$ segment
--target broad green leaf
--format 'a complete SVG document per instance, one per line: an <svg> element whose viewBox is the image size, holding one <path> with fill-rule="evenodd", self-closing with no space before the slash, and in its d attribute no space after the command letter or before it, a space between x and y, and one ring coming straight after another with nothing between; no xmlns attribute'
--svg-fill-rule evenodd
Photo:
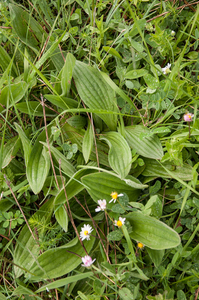
<svg viewBox="0 0 199 300"><path fill-rule="evenodd" d="M78 92L81 98L88 107L92 109L100 109L109 110L114 112L118 112L115 94L114 92L106 82L98 70L83 63L77 60L74 70L73 75ZM97 114L106 124L111 130L115 130L117 125L117 115L113 114L105 115L107 114Z"/></svg>
<svg viewBox="0 0 199 300"><path fill-rule="evenodd" d="M47 152L46 148L44 148L41 142L45 141L46 139L46 133L44 129L43 132L40 134L36 140L31 152L30 155L27 166L26 171L27 178L29 182L31 188L34 193L37 194L40 192L48 175L48 174L50 167L50 158L48 153ZM50 127L48 127L48 137L50 133Z"/></svg>
<svg viewBox="0 0 199 300"><path fill-rule="evenodd" d="M165 249L173 248L179 245L180 243L180 238L176 231L171 228L164 223L152 217L143 215L141 212L133 212L126 215L126 221L127 219L130 223L132 227L132 231L129 236L133 239L142 243L148 247L152 249L160 250Z"/></svg>
<svg viewBox="0 0 199 300"><path fill-rule="evenodd" d="M19 82L14 84L8 85L3 88L1 92L0 99L0 104L4 106L9 107L13 105L15 103L22 99L26 92L28 88L28 87L27 83L23 82ZM0 107L0 112L1 112L5 109L1 106ZM8 102L8 106L7 105Z"/></svg>
<svg viewBox="0 0 199 300"><path fill-rule="evenodd" d="M33 237L26 224L22 229L18 238L17 239L16 247L15 248L13 260L15 264L14 268L15 274L17 278L22 275L25 271L29 269L36 260L39 253L39 247L37 237L35 233L34 227L36 228L39 234L44 234L45 230L45 224L48 223L53 211L53 204L54 198L51 198L33 215L29 221L28 221L32 229L35 239Z"/></svg>
<svg viewBox="0 0 199 300"><path fill-rule="evenodd" d="M51 145L50 146L50 150L53 155L59 164L60 161L61 163L61 168L64 172L66 175L70 177L74 175L75 171L75 168L73 166L60 151ZM45 149L48 149L48 144L44 142L41 143L47 148Z"/></svg>
<svg viewBox="0 0 199 300"><path fill-rule="evenodd" d="M30 141L20 126L16 123L14 123L15 126L21 140L23 146L25 162L26 166L28 165L28 161L30 156L30 154L32 150L32 146Z"/></svg>
<svg viewBox="0 0 199 300"><path fill-rule="evenodd" d="M134 297L131 291L127 288L124 287L119 290L120 299L123 300L130 300L134 299Z"/></svg>
<svg viewBox="0 0 199 300"><path fill-rule="evenodd" d="M143 52L144 51L144 47L143 46L140 42L136 42L135 40L131 40L131 44L136 51L139 52Z"/></svg>
<svg viewBox="0 0 199 300"><path fill-rule="evenodd" d="M82 150L83 155L86 163L87 163L90 157L92 149L93 149L94 136L93 129L91 122L89 120L88 126L83 139Z"/></svg>
<svg viewBox="0 0 199 300"><path fill-rule="evenodd" d="M3 71L6 71L7 68L11 62L11 59L9 55L6 51L1 45L0 48L0 57L1 57L0 61L0 65ZM18 74L15 64L12 64L11 74L14 78Z"/></svg>
<svg viewBox="0 0 199 300"><path fill-rule="evenodd" d="M147 176L159 177L168 178L172 178L172 176L156 161L152 159L144 159L145 164L146 166L142 174L142 175ZM187 181L189 181L193 179L192 168L191 166L187 164L182 166L175 166L171 163L167 163L167 162L161 164L175 175L182 180Z"/></svg>
<svg viewBox="0 0 199 300"><path fill-rule="evenodd" d="M109 164L114 171L119 174L122 179L126 177L130 171L131 165L132 156L130 148L127 142L121 134L117 132L109 132L105 134L103 134L100 138L101 140L105 140L109 146L110 149L108 155Z"/></svg>
<svg viewBox="0 0 199 300"><path fill-rule="evenodd" d="M60 226L64 229L65 232L69 231L68 230L68 215L66 210L64 206L63 205L61 206L60 207L55 209L55 217Z"/></svg>
<svg viewBox="0 0 199 300"><path fill-rule="evenodd" d="M153 90L153 89L157 89L159 85L159 80L150 74L147 74L143 77L148 87Z"/></svg>
<svg viewBox="0 0 199 300"><path fill-rule="evenodd" d="M3 159L2 168L4 168L8 165L15 156L17 153L19 149L21 144L20 141L19 137L14 137L8 141L4 147L3 152Z"/></svg>
<svg viewBox="0 0 199 300"><path fill-rule="evenodd" d="M148 71L145 69L138 69L130 71L125 74L125 79L134 79L142 77L146 75L147 73L148 75Z"/></svg>
<svg viewBox="0 0 199 300"><path fill-rule="evenodd" d="M108 202L111 200L111 193L115 191L119 194L125 192L128 196L130 201L136 201L137 198L139 194L139 190L137 190L131 187L124 182L124 181L117 177L108 173L100 172L92 174L90 174L83 177L82 178L82 182L86 185L88 193L89 193L95 202L96 202L100 199L104 199ZM108 208L109 207L113 205L108 203Z"/></svg>
<svg viewBox="0 0 199 300"><path fill-rule="evenodd" d="M161 143L158 137L154 135L154 136L147 137L142 139L140 139L140 135L142 132L146 132L149 130L143 126L139 125L134 125L136 126L129 126L125 127L125 133L126 139L132 149L135 149L138 154L148 158L159 159L163 158L163 151Z"/></svg>
<svg viewBox="0 0 199 300"><path fill-rule="evenodd" d="M158 218L160 218L162 215L162 202L159 197L158 195L154 195L151 197L150 198L145 206L145 209L151 209L151 216Z"/></svg>
<svg viewBox="0 0 199 300"><path fill-rule="evenodd" d="M30 270L31 274L32 274L31 279L40 281L42 279L47 279L56 278L64 275L72 271L82 263L81 257L86 256L85 251L78 240L78 243L74 246L70 247L66 249L62 247L59 247L52 249L46 251L38 257L37 262L35 261ZM88 253L90 252L92 248L95 241L95 230L93 230L92 235L89 240L84 240L83 243ZM80 232L81 228L83 224L76 229Z"/></svg>
<svg viewBox="0 0 199 300"><path fill-rule="evenodd" d="M120 241L122 239L123 235L122 231L118 229L114 229L116 230L110 232L107 236L107 239L110 241Z"/></svg>
<svg viewBox="0 0 199 300"><path fill-rule="evenodd" d="M159 268L157 267L161 264L165 251L163 250L157 250L151 249L147 247L147 249L146 247L148 253L156 268Z"/></svg>
<svg viewBox="0 0 199 300"><path fill-rule="evenodd" d="M46 288L51 289L53 289L70 284L71 283L79 281L92 276L93 274L93 272L85 272L85 273L72 276L67 277L63 279L57 280L44 286L40 288L36 291L38 293L42 291L46 290Z"/></svg>
<svg viewBox="0 0 199 300"><path fill-rule="evenodd" d="M29 102L24 102L18 103L16 104L16 108L21 112L27 114L32 114L34 116L43 116L43 108L41 104L39 102L35 101L27 101ZM56 113L52 110L46 107L45 108L45 112L46 116L56 116Z"/></svg>
<svg viewBox="0 0 199 300"><path fill-rule="evenodd" d="M76 60L74 56L70 53L68 53L66 57L65 63L62 72L61 83L62 91L62 95L64 96L68 96L70 89L71 83L73 72L73 71L75 64Z"/></svg>
<svg viewBox="0 0 199 300"><path fill-rule="evenodd" d="M78 129L82 129L86 126L87 122L87 119L84 117L80 115L77 115L73 116L67 119L67 123L71 126Z"/></svg>
<svg viewBox="0 0 199 300"><path fill-rule="evenodd" d="M44 99L45 98L53 104L65 110L71 108L77 108L78 104L78 102L73 99L65 97L54 95L50 95L46 94L45 96L44 94Z"/></svg>
<svg viewBox="0 0 199 300"><path fill-rule="evenodd" d="M103 46L103 49L110 54L120 59L122 59L121 55L113 48L108 46Z"/></svg>
<svg viewBox="0 0 199 300"><path fill-rule="evenodd" d="M42 40L45 41L47 37L47 34L36 20L27 12L18 6L13 4L9 4L10 11L12 23L12 26L19 37L25 44L31 48L37 53L41 45L38 43L42 43Z"/></svg>

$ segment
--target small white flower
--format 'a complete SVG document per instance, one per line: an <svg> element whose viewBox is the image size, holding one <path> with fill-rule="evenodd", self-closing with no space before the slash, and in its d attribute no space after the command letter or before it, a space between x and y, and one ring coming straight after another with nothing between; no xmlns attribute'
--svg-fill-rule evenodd
<svg viewBox="0 0 199 300"><path fill-rule="evenodd" d="M124 194L119 194L116 192L112 192L111 195L112 199L108 202L111 203L113 201L115 203L118 197L124 196L122 195Z"/></svg>
<svg viewBox="0 0 199 300"><path fill-rule="evenodd" d="M169 62L166 67L162 68L162 71L164 75L166 75L170 73L172 71L170 69L171 65Z"/></svg>
<svg viewBox="0 0 199 300"><path fill-rule="evenodd" d="M90 240L90 235L93 230L91 226L88 224L86 225L85 223L84 226L81 228L80 237L83 242L84 239L89 240Z"/></svg>
<svg viewBox="0 0 199 300"><path fill-rule="evenodd" d="M103 200L98 200L98 202L99 206L95 209L96 212L103 211L106 209L106 200L105 199Z"/></svg>
<svg viewBox="0 0 199 300"><path fill-rule="evenodd" d="M93 259L89 256L87 255L84 257L82 257L82 262L83 262L82 266L86 267L90 267L94 262L96 259L92 260Z"/></svg>
<svg viewBox="0 0 199 300"><path fill-rule="evenodd" d="M125 224L125 222L126 218L119 217L119 220L115 220L114 223L115 226L120 227L124 224Z"/></svg>
<svg viewBox="0 0 199 300"><path fill-rule="evenodd" d="M171 32L171 36L173 36L174 37L176 33L174 33L176 32L172 30Z"/></svg>

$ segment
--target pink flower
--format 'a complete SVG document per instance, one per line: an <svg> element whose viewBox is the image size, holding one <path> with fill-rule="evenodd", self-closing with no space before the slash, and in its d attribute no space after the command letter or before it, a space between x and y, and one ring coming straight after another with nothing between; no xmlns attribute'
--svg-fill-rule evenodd
<svg viewBox="0 0 199 300"><path fill-rule="evenodd" d="M191 122L193 120L194 114L188 113L184 115L184 121L189 122Z"/></svg>
<svg viewBox="0 0 199 300"><path fill-rule="evenodd" d="M83 262L82 266L87 267L87 268L91 266L94 262L96 259L92 260L93 259L89 256L87 255L84 257L82 257L82 262Z"/></svg>
<svg viewBox="0 0 199 300"><path fill-rule="evenodd" d="M106 200L105 199L103 200L98 200L98 202L99 206L94 210L97 212L106 210Z"/></svg>

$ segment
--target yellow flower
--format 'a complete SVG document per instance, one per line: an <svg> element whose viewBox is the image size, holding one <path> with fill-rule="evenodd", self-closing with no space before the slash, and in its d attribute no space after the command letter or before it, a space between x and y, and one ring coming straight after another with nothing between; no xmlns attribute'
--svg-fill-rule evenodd
<svg viewBox="0 0 199 300"><path fill-rule="evenodd" d="M140 242L137 242L137 246L139 249L143 249L144 248L144 244Z"/></svg>

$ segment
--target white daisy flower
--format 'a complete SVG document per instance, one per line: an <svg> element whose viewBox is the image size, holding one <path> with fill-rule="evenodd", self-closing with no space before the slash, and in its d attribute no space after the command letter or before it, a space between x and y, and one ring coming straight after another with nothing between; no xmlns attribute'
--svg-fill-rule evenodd
<svg viewBox="0 0 199 300"><path fill-rule="evenodd" d="M105 199L103 200L98 200L98 202L99 206L95 209L96 212L103 211L106 209L106 200Z"/></svg>
<svg viewBox="0 0 199 300"><path fill-rule="evenodd" d="M125 222L126 218L119 217L119 220L115 220L114 223L115 226L120 227L125 224Z"/></svg>
<svg viewBox="0 0 199 300"><path fill-rule="evenodd" d="M116 192L112 192L111 195L112 199L108 202L111 203L113 201L115 203L118 197L124 196L122 195L124 194L119 194Z"/></svg>
<svg viewBox="0 0 199 300"><path fill-rule="evenodd" d="M167 67L162 68L162 71L164 75L166 75L170 73L172 71L170 70L171 64L169 63L165 66Z"/></svg>
<svg viewBox="0 0 199 300"><path fill-rule="evenodd" d="M91 266L94 262L96 259L92 260L93 259L89 256L87 255L84 257L82 257L82 262L83 262L82 266L87 267L87 268Z"/></svg>
<svg viewBox="0 0 199 300"><path fill-rule="evenodd" d="M93 230L91 226L88 224L86 225L85 223L84 226L81 228L80 237L83 242L84 239L89 240L90 240L90 235Z"/></svg>

